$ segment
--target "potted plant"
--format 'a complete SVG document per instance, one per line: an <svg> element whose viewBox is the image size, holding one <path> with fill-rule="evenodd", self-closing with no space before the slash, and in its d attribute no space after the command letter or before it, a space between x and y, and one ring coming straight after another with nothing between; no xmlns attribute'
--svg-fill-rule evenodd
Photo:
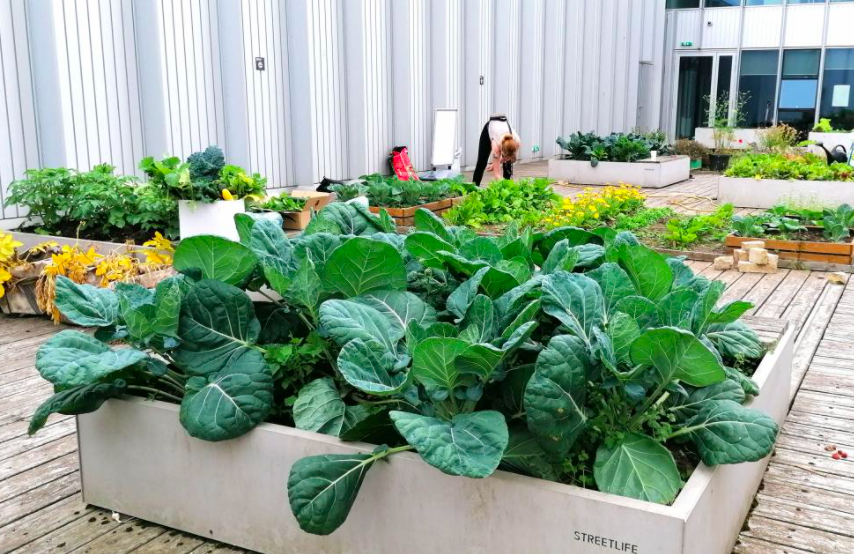
<svg viewBox="0 0 854 554"><path fill-rule="evenodd" d="M125 285L107 293L65 280L57 282L57 304L77 323L100 327L95 336L66 330L49 339L38 352L36 369L60 391L35 410L29 430L36 433L52 413L83 414L78 418L84 501L265 552L296 551L400 552L401 539L424 533L408 552L519 551L520 540L533 552L562 552L579 532L612 537L625 550L685 552L720 552L734 540L762 472L760 461L771 451L788 398L779 388L789 383L791 332L771 354L740 317L752 305L739 301L717 306L725 285L693 275L688 267L640 245L631 234L563 227L541 235L513 228L493 239L448 226L427 210L416 212L415 233L400 237L387 213L376 216L356 205L330 203L301 235L291 240L271 220L255 220L240 243L209 236L192 237L178 244L173 264L183 274L160 283L152 295ZM274 303L253 303L244 290L263 283L282 297ZM130 348L113 348L98 338L114 340L117 328ZM680 468L691 475L684 499L669 507L684 484ZM773 415L743 403L756 394ZM663 522L657 534L644 533L644 523ZM708 502L726 502L712 521ZM692 517L684 507L703 503Z"/></svg>
<svg viewBox="0 0 854 554"><path fill-rule="evenodd" d="M304 230L310 222L312 214L323 208L331 199L331 193L295 190L290 192L282 191L280 194L268 197L260 201L251 203L250 212L275 212L282 216L283 228L287 230Z"/></svg>
<svg viewBox="0 0 854 554"><path fill-rule="evenodd" d="M185 163L176 157L169 157L159 161L151 157L144 158L139 166L149 178L151 185L160 188L164 193L178 202L180 235L181 239L203 234L220 236L235 240L239 239L233 215L245 212L245 198L249 196L261 196L265 190L266 179L257 174L248 175L244 169L234 165L226 165L222 150L215 146L210 146L206 150L192 154Z"/></svg>
<svg viewBox="0 0 854 554"><path fill-rule="evenodd" d="M694 140L688 139L680 139L675 142L673 146L674 153L681 155L685 155L691 157L691 169L700 169L703 163L703 159L708 157L709 153L709 149L702 144Z"/></svg>
<svg viewBox="0 0 854 554"><path fill-rule="evenodd" d="M709 155L709 166L712 171L725 171L732 155L732 145L737 129L745 121L744 107L748 98L745 93L739 93L731 103L729 92L722 92L712 106L712 98L707 95L706 100L710 107L707 111L707 118L710 122L712 127L712 134L714 146L713 150Z"/></svg>

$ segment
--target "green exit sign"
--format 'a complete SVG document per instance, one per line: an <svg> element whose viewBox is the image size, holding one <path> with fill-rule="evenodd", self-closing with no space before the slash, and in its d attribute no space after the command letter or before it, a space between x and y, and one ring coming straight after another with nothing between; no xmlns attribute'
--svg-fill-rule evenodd
<svg viewBox="0 0 854 554"><path fill-rule="evenodd" d="M689 47L693 46L693 41L683 41L679 44L683 47Z"/></svg>

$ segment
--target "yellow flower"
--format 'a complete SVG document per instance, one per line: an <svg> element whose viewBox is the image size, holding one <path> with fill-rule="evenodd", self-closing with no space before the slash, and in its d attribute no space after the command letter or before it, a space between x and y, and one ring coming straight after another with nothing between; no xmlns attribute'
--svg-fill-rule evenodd
<svg viewBox="0 0 854 554"><path fill-rule="evenodd" d="M16 248L22 246L22 243L14 239L11 234L0 233L0 261L5 261L14 255Z"/></svg>
<svg viewBox="0 0 854 554"><path fill-rule="evenodd" d="M234 199L233 195L231 193L228 189L223 189L222 191L222 195L223 199L229 201Z"/></svg>

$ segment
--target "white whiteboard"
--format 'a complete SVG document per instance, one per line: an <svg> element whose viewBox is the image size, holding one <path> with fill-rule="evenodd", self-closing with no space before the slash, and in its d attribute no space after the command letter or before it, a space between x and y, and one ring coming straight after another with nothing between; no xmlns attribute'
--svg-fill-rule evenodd
<svg viewBox="0 0 854 554"><path fill-rule="evenodd" d="M432 167L448 166L452 165L454 161L454 157L457 147L457 109L436 109L434 116L433 140L432 153Z"/></svg>

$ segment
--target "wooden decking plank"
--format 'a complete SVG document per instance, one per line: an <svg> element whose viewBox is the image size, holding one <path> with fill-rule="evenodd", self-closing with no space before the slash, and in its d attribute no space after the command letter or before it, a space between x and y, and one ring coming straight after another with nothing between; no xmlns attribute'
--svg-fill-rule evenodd
<svg viewBox="0 0 854 554"><path fill-rule="evenodd" d="M55 480L77 471L77 459L75 454L71 453L54 459L26 470L0 481L0 498L7 500L26 493L46 482Z"/></svg>
<svg viewBox="0 0 854 554"><path fill-rule="evenodd" d="M86 545L125 524L129 523L134 520L129 520L119 523L113 520L109 511L94 509L91 512L45 534L17 550L15 554L46 554L59 552L68 553ZM101 552L112 554L109 550Z"/></svg>
<svg viewBox="0 0 854 554"><path fill-rule="evenodd" d="M19 419L15 421L5 423L0 426L0 443L20 437L24 437L27 433L29 423L28 420ZM71 418L73 416L65 416L57 414L57 418L51 418L46 426L46 427Z"/></svg>
<svg viewBox="0 0 854 554"><path fill-rule="evenodd" d="M14 441L10 441L0 444L0 461L4 460L11 457L35 448L40 447L59 438L75 433L75 424L73 418L65 420L44 428L37 434L31 437L26 437Z"/></svg>
<svg viewBox="0 0 854 554"><path fill-rule="evenodd" d="M112 554L125 554L142 545L146 544L167 532L165 528L135 519L122 524L88 543L73 550L66 550L71 554L99 554L108 552Z"/></svg>
<svg viewBox="0 0 854 554"><path fill-rule="evenodd" d="M0 484L2 484L2 480L65 455L74 453L77 449L77 440L75 434L69 434L57 440L55 440L41 447L32 449L15 456L0 461ZM73 464L77 465L76 455Z"/></svg>
<svg viewBox="0 0 854 554"><path fill-rule="evenodd" d="M741 554L800 554L804 553L819 554L829 554L835 552L847 552L847 540L834 534L805 528L786 522L768 518L760 515L755 515L750 518L749 529L740 536L741 546L736 546L734 553Z"/></svg>
<svg viewBox="0 0 854 554"><path fill-rule="evenodd" d="M754 306L745 315L759 315L758 312L772 296L776 292L779 287L784 286L783 294L789 294L793 292L793 286L795 291L801 284L800 274L790 278L791 270L780 270L776 273L768 274L764 274L761 280L744 296L743 300L751 302ZM790 284L783 286L787 279Z"/></svg>
<svg viewBox="0 0 854 554"><path fill-rule="evenodd" d="M825 275L819 272L811 272L811 273L801 288L796 294L784 311L775 317L780 317L793 323L797 337L804 323L808 318L812 310L828 284Z"/></svg>
<svg viewBox="0 0 854 554"><path fill-rule="evenodd" d="M136 554L188 554L204 544L204 539L175 531L168 531L151 541L140 546L130 551Z"/></svg>
<svg viewBox="0 0 854 554"><path fill-rule="evenodd" d="M0 528L14 521L76 493L80 490L78 473L74 472L54 480L47 482L32 490L27 494L20 497L0 501Z"/></svg>
<svg viewBox="0 0 854 554"><path fill-rule="evenodd" d="M751 290L755 286L762 280L763 275L755 273L743 273L731 286L726 289L719 302L720 304L743 299Z"/></svg>
<svg viewBox="0 0 854 554"><path fill-rule="evenodd" d="M854 514L844 514L825 508L774 498L767 497L760 493L757 506L753 509L754 514L819 532L833 534L845 548L844 552L854 552Z"/></svg>
<svg viewBox="0 0 854 554"><path fill-rule="evenodd" d="M33 513L7 526L0 529L3 539L0 543L0 554L5 554L20 548L20 552L32 552L28 545L53 531L82 518L89 518L96 510L83 504L79 493L59 501L43 509Z"/></svg>
<svg viewBox="0 0 854 554"><path fill-rule="evenodd" d="M795 349L793 360L791 397L794 397L798 390L809 366L830 323L836 308L845 288L840 286L826 286L801 329L802 329L796 340Z"/></svg>

